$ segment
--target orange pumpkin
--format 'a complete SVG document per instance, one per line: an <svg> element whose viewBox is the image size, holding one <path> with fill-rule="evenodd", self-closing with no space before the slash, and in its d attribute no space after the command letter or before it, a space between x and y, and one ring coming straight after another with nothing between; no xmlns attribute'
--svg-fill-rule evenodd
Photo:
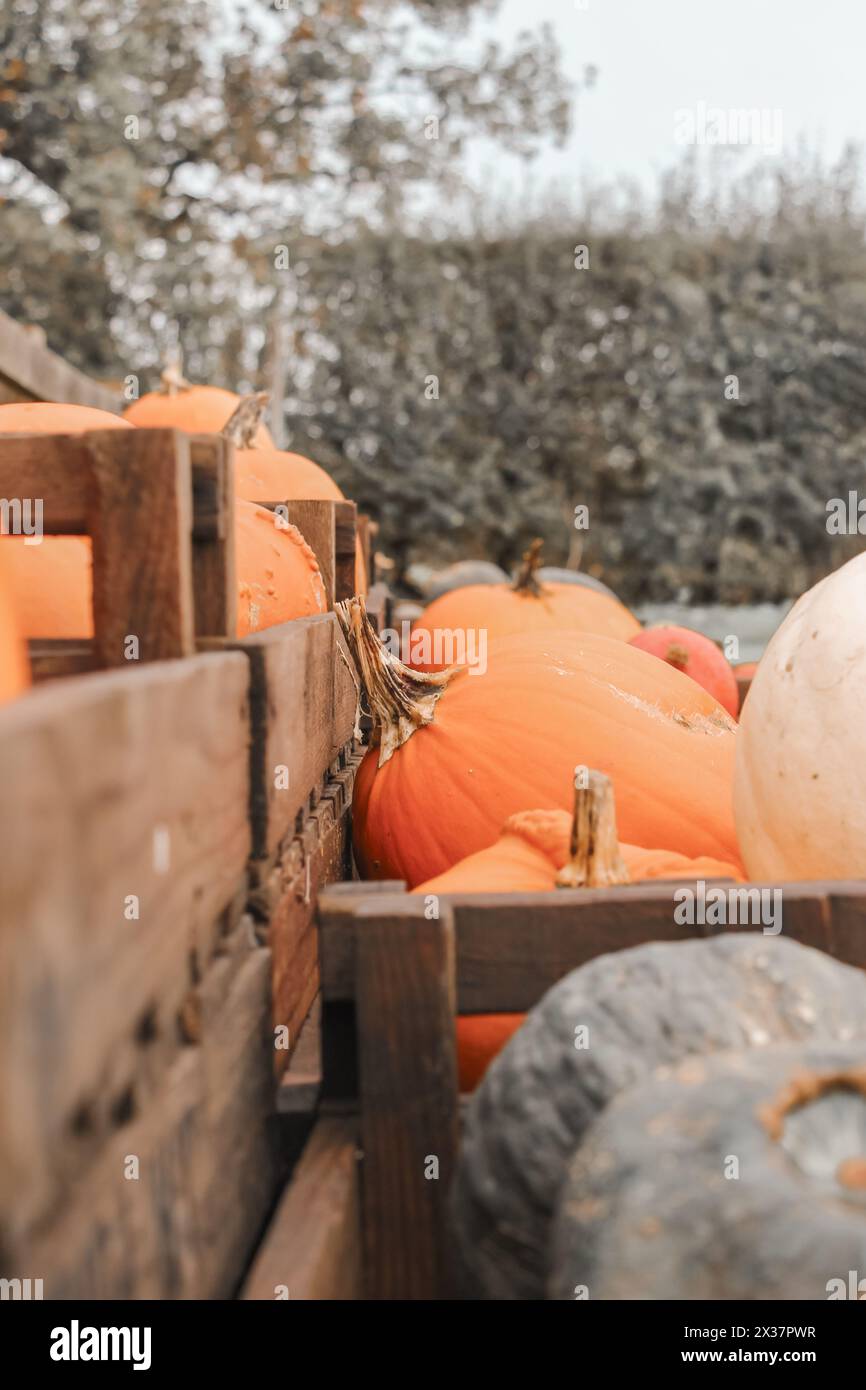
<svg viewBox="0 0 866 1390"><path fill-rule="evenodd" d="M413 626L411 635L410 658L412 666L419 670L432 671L444 669L450 660L463 660L461 655L451 655L452 633L486 633L486 641L522 634L546 633L555 631L590 632L627 641L641 630L639 621L614 596L580 585L558 582L540 584L535 576L540 562L541 541L536 541L525 554L522 568L514 584L472 585L447 592L432 602Z"/></svg>
<svg viewBox="0 0 866 1390"><path fill-rule="evenodd" d="M71 404L47 402L15 402L0 405L0 433L65 434L77 434L91 430L132 428L131 423L117 415L95 408Z"/></svg>
<svg viewBox="0 0 866 1390"><path fill-rule="evenodd" d="M507 819L496 843L465 858L441 874L420 885L412 891L419 894L447 894L551 891L556 887L558 874L567 862L572 821L566 811L523 811ZM741 864L704 856L691 858L671 850L647 849L621 842L619 849L630 882L676 879L742 878Z"/></svg>
<svg viewBox="0 0 866 1390"><path fill-rule="evenodd" d="M403 879L413 886L443 872L462 858L491 844L508 816L527 809L568 809L563 792L563 769L583 765L599 768L613 778L622 835L631 844L738 862L731 801L736 724L700 686L671 667L621 641L590 634L562 632L504 640L491 645L486 673L412 671L382 646L369 624L361 600L350 600L337 610L360 674L374 722L375 747L366 754L355 782L353 835L360 867L367 878Z"/></svg>
<svg viewBox="0 0 866 1390"><path fill-rule="evenodd" d="M296 500L344 500L344 493L324 469L302 455L278 449L274 445L259 446L255 438L265 397L263 392L243 399L221 432L236 445L235 462L235 486L237 495L250 501L263 503ZM355 566L355 593L367 593L366 573L359 539L356 543Z"/></svg>
<svg viewBox="0 0 866 1390"><path fill-rule="evenodd" d="M242 398L235 393L218 387L207 385L196 386L186 381L176 363L171 363L161 374L161 389L146 394L130 404L124 411L124 417L129 423L146 428L174 428L193 434L216 434L223 430L239 406ZM257 447L274 449L273 440L266 426L259 420L255 433L255 443Z"/></svg>
<svg viewBox="0 0 866 1390"><path fill-rule="evenodd" d="M529 811L510 817L495 844L471 856L414 890L419 894L552 891L558 887L590 887L665 879L741 878L740 866L708 858L691 859L669 851L643 849L618 842L612 789L609 778L590 770L586 785L576 788L574 816L562 811ZM525 1019L523 1013L464 1015L456 1023L460 1087L465 1092L475 1088L491 1061Z"/></svg>
<svg viewBox="0 0 866 1390"><path fill-rule="evenodd" d="M294 618L327 612L327 605L324 585L314 553L295 526L278 526L276 516L266 509L238 498L236 505L236 557L239 599L237 633L242 636Z"/></svg>
<svg viewBox="0 0 866 1390"><path fill-rule="evenodd" d="M12 700L23 692L29 685L29 668L25 646L22 639L19 619L14 606L11 588L4 567L0 567L0 705ZM2 566L2 555L0 555L0 566Z"/></svg>

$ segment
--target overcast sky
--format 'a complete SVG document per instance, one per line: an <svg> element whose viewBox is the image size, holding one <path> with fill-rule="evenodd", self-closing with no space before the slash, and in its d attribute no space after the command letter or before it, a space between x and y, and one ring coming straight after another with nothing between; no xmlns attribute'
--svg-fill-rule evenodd
<svg viewBox="0 0 866 1390"><path fill-rule="evenodd" d="M580 98L574 134L567 150L546 152L539 168L567 184L590 172L596 176L625 174L647 185L682 153L674 139L674 112L704 104L724 108L756 108L781 114L784 143L789 149L799 136L807 135L813 147L834 158L849 139L866 145L866 101L863 94L866 59L866 5L863 0L705 0L505 0L496 26L503 40L546 19L554 26L568 73L578 80L588 63L600 69L595 88Z"/></svg>

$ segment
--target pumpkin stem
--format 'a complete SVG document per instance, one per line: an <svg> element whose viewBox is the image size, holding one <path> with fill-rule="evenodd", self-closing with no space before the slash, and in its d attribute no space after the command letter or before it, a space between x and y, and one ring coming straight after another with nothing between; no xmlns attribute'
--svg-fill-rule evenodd
<svg viewBox="0 0 866 1390"><path fill-rule="evenodd" d="M558 874L556 884L557 888L603 887L630 882L630 875L620 855L612 783L606 775L589 769L586 786L576 786L573 817L568 860Z"/></svg>
<svg viewBox="0 0 866 1390"><path fill-rule="evenodd" d="M536 573L541 563L541 554L544 542L542 538L535 538L523 555L521 566L513 585L513 592L517 594L538 597L543 593L543 588L536 577Z"/></svg>
<svg viewBox="0 0 866 1390"><path fill-rule="evenodd" d="M689 654L685 647L676 643L672 643L668 648L665 654L665 661L678 669L684 670L688 667L689 661Z"/></svg>
<svg viewBox="0 0 866 1390"><path fill-rule="evenodd" d="M250 449L255 447L255 437L270 398L269 393L265 391L244 395L235 410L221 430L221 436L240 449Z"/></svg>
<svg viewBox="0 0 866 1390"><path fill-rule="evenodd" d="M382 766L417 730L433 721L435 707L458 668L453 667L440 672L426 673L410 669L382 643L369 622L363 598L355 597L336 604L335 611L357 670L373 721L373 740L380 748L378 766Z"/></svg>
<svg viewBox="0 0 866 1390"><path fill-rule="evenodd" d="M192 384L183 376L183 360L181 347L177 347L166 355L165 364L161 374L160 394L174 396L183 391L191 389Z"/></svg>

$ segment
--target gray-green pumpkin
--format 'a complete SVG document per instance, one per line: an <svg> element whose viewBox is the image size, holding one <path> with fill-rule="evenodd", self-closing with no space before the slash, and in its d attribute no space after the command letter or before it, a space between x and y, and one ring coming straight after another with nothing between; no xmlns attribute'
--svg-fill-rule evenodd
<svg viewBox="0 0 866 1390"><path fill-rule="evenodd" d="M552 1229L550 1296L561 1299L798 1300L857 1297L860 1277L866 1298L866 1047L862 1042L843 1046L794 1045L686 1060L667 1075L622 1093L599 1116L571 1161Z"/></svg>
<svg viewBox="0 0 866 1390"><path fill-rule="evenodd" d="M618 1093L647 1080L658 1067L715 1053L759 1049L776 1044L846 1041L866 1036L866 975L815 950L784 939L748 933L677 944L655 943L601 957L571 973L546 994L492 1065L469 1105L452 1200L460 1280L468 1296L498 1299L529 1299L545 1297L551 1220L569 1160L601 1111Z"/></svg>

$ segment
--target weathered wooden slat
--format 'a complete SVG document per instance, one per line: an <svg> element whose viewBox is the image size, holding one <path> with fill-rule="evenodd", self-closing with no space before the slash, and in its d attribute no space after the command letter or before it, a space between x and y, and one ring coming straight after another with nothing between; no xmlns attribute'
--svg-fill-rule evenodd
<svg viewBox="0 0 866 1390"><path fill-rule="evenodd" d="M349 1118L323 1118L316 1124L291 1182L282 1197L240 1295L246 1300L356 1300L363 1297L357 1166L357 1120Z"/></svg>
<svg viewBox="0 0 866 1390"><path fill-rule="evenodd" d="M249 852L248 797L248 663L238 654L229 652L49 685L0 711L0 885L0 1223L12 1228L46 1210L82 1168L145 1071L161 1066L178 1043L177 1018L190 984L220 938L221 915L235 910Z"/></svg>
<svg viewBox="0 0 866 1390"><path fill-rule="evenodd" d="M866 883L859 881L837 881L825 884L829 910L828 948L838 959L866 968Z"/></svg>
<svg viewBox="0 0 866 1390"><path fill-rule="evenodd" d="M357 691L347 658L340 654L336 616L329 614L294 620L231 644L246 654L251 664L252 765L251 799L254 857L272 860L312 791L319 784L324 772L353 738Z"/></svg>
<svg viewBox="0 0 866 1390"><path fill-rule="evenodd" d="M104 431L86 436L94 485L89 521L93 550L93 602L95 645L99 667L123 666L129 661L130 639L137 639L137 659L147 661L190 655L195 650L192 557L192 478L188 438L175 430Z"/></svg>
<svg viewBox="0 0 866 1390"><path fill-rule="evenodd" d="M251 900L273 955L273 1006L275 1023L288 1029L289 1048L276 1051L277 1070L281 1073L294 1048L302 1024L319 989L318 944L315 917L318 894L325 885L351 874L349 810L353 780L360 755L347 755L344 766L333 770L311 800L315 802L295 835L285 842L275 863L252 861Z"/></svg>
<svg viewBox="0 0 866 1390"><path fill-rule="evenodd" d="M21 400L48 401L84 405L113 412L120 409L120 392L87 377L47 347L43 330L36 326L26 326L18 323L4 313L0 313L0 401Z"/></svg>
<svg viewBox="0 0 866 1390"><path fill-rule="evenodd" d="M46 435L0 434L0 496L9 499L39 499L42 503L42 526L46 534L88 534L92 495L91 457L87 435ZM132 435L132 430L105 433Z"/></svg>
<svg viewBox="0 0 866 1390"><path fill-rule="evenodd" d="M35 683L64 676L85 674L96 670L96 657L93 641L85 639L31 639L28 643L28 653L32 678Z"/></svg>
<svg viewBox="0 0 866 1390"><path fill-rule="evenodd" d="M762 930L748 922L739 927L679 924L674 917L676 891L687 883L548 893L456 895L448 899L453 907L457 946L457 1001L460 1012L522 1011L530 1007L564 974L598 955L639 945L649 940L677 941L714 934L724 930ZM858 965L866 965L866 947L860 950L856 928L843 927L851 918L843 897L831 924L829 901L833 884L796 883L780 885L731 885L742 889L782 890L783 934ZM356 991L357 937L354 920L360 912L371 913L370 891L390 892L394 885L365 885L364 895L348 884L326 890L320 903L322 992L326 1001L352 1000ZM411 918L417 897L405 894L405 912ZM396 913L400 899L388 896L389 912Z"/></svg>
<svg viewBox="0 0 866 1390"><path fill-rule="evenodd" d="M356 505L352 502L347 501L335 503L334 514L335 529L334 540L335 563L334 578L334 602L340 602L352 597L356 591L356 557L358 521Z"/></svg>
<svg viewBox="0 0 866 1390"><path fill-rule="evenodd" d="M450 1268L446 1214L447 1193L456 1161L458 1138L458 1095L454 1017L454 931L447 903L436 921L425 918L423 898L410 901L374 899L357 909L357 1021L360 1050L363 1222L367 1296L374 1299L432 1299L448 1296Z"/></svg>
<svg viewBox="0 0 866 1390"><path fill-rule="evenodd" d="M234 534L235 522L234 453L232 444L218 436L193 436L190 441L193 493L193 571L195 614L195 632L197 637L234 637L237 631L237 585Z"/></svg>
<svg viewBox="0 0 866 1390"><path fill-rule="evenodd" d="M197 988L201 1007L201 1033L198 1043L181 1049L156 1091L141 1107L133 1101L88 1168L67 1188L63 1203L37 1227L18 1231L4 1246L4 1273L21 1268L39 1268L48 1299L230 1298L257 1239L283 1172L271 1118L273 1091L270 1051L269 952L248 943L240 956L216 958Z"/></svg>
<svg viewBox="0 0 866 1390"><path fill-rule="evenodd" d="M315 1112L321 1091L322 1081L322 1019L321 996L317 995L308 1015L301 1026L296 1047L283 1074L278 1088L276 1105L278 1113L290 1115L310 1115Z"/></svg>

